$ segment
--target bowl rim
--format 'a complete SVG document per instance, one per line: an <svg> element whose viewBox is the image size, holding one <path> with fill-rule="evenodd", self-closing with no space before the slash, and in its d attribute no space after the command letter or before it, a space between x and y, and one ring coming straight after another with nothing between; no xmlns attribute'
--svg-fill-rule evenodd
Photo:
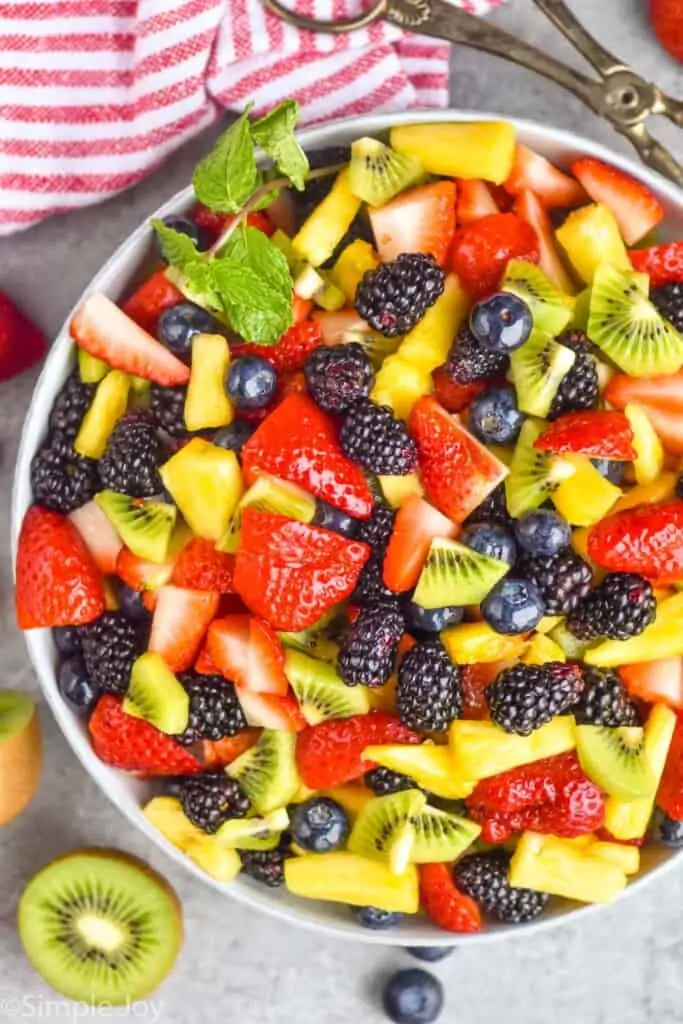
<svg viewBox="0 0 683 1024"><path fill-rule="evenodd" d="M490 926L480 933L456 935L440 931L430 923L413 934L402 930L372 932L352 921L323 920L330 904L299 899L294 909L278 900L278 890L253 887L251 882L237 881L228 886L212 880L150 825L140 811L118 803L108 784L113 769L101 762L78 727L77 720L58 697L54 667L45 661L38 641L48 630L38 630L23 632L31 665L39 680L40 689L70 747L87 772L108 799L132 825L184 869L209 886L275 918L332 937L388 946L459 946L501 941L513 935L527 938L602 910L603 904L571 905L564 911L529 923L523 928L508 925ZM194 195L190 183L157 208L117 248L89 282L69 312L52 345L32 393L22 428L12 484L10 529L12 568L15 577L17 541L23 517L31 502L30 463L39 439L43 434L52 401L63 379L71 344L69 325L74 312L86 296L108 278L116 266L125 265L139 245L152 234L149 221L186 207ZM505 121L513 124L518 132L534 135L571 153L588 155L608 162L645 182L683 215L683 190L648 168L602 144L566 129L551 127L540 122L493 112L450 108L446 109L372 114L335 121L299 131L298 136L305 149L335 144L341 135L382 132L395 125L408 123L437 124L460 122ZM682 851L672 850L648 871L630 881L624 895L643 890L646 884L673 867Z"/></svg>

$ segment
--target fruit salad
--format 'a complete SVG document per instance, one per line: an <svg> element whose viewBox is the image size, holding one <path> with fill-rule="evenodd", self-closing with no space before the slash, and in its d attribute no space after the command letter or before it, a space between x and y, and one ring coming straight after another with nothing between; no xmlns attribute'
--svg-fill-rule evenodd
<svg viewBox="0 0 683 1024"><path fill-rule="evenodd" d="M94 754L109 766L154 781L143 815L164 837L217 882L282 887L302 899L339 903L360 928L389 929L407 915L425 914L438 929L457 934L536 920L556 898L583 903L613 902L638 873L643 843L683 846L683 372L683 242L656 240L664 209L645 184L590 156L560 169L519 143L511 123L394 126L386 135L304 155L293 134L297 108L288 101L261 119L239 118L194 172L195 206L152 223L157 265L117 301L90 293L72 319L73 368L57 395L30 470L34 501L24 519L18 547L16 601L21 629L51 628L60 660L55 684L66 706L86 720Z"/></svg>

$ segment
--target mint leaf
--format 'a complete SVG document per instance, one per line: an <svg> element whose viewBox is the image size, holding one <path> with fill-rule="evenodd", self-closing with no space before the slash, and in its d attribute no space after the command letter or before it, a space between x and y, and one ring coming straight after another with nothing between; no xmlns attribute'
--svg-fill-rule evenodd
<svg viewBox="0 0 683 1024"><path fill-rule="evenodd" d="M158 238L163 258L170 265L186 273L191 265L202 258L201 254L196 248L191 238L187 235L168 226L161 219L152 219L151 224Z"/></svg>
<svg viewBox="0 0 683 1024"><path fill-rule="evenodd" d="M297 141L294 134L299 112L298 104L293 100L286 100L267 115L251 125L251 133L254 140L273 161L280 173L289 179L298 190L303 191L309 167L307 157Z"/></svg>
<svg viewBox="0 0 683 1024"><path fill-rule="evenodd" d="M217 141L211 152L197 165L193 177L194 190L198 200L215 212L224 213L238 213L257 186L260 180L255 161L253 142L248 118L249 106Z"/></svg>
<svg viewBox="0 0 683 1024"><path fill-rule="evenodd" d="M247 266L267 282L270 289L280 294L291 303L292 287L292 279L286 259L281 250L262 232L255 228L243 225L230 236L218 255L221 259L226 258Z"/></svg>
<svg viewBox="0 0 683 1024"><path fill-rule="evenodd" d="M275 345L292 322L291 290L286 297L275 289L267 278L261 276L251 267L231 258L223 258L212 264L214 286L221 299L223 307L233 329L247 341L265 345Z"/></svg>

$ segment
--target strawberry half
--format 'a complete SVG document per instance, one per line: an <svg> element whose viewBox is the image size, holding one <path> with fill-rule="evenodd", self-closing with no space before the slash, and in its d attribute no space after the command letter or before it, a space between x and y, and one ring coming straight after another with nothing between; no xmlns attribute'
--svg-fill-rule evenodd
<svg viewBox="0 0 683 1024"><path fill-rule="evenodd" d="M202 765L190 752L170 736L161 732L143 719L128 715L123 712L121 699L110 694L104 694L99 700L89 722L89 729L94 752L103 762L119 769L151 776L169 776L193 774L201 771Z"/></svg>
<svg viewBox="0 0 683 1024"><path fill-rule="evenodd" d="M18 625L23 629L87 624L100 617L105 609L104 593L101 576L93 557L76 527L70 520L57 513L36 505L29 509L24 518L19 536L16 566L15 602Z"/></svg>
<svg viewBox="0 0 683 1024"><path fill-rule="evenodd" d="M173 569L171 580L175 586L221 594L233 592L234 555L217 551L214 544L210 541L198 537L193 539L182 549Z"/></svg>
<svg viewBox="0 0 683 1024"><path fill-rule="evenodd" d="M536 441L534 447L541 451L557 454L569 453L582 454L595 458L602 458L617 461L632 461L638 456L633 446L633 431L627 417L621 412L605 410L571 412L561 416L546 427Z"/></svg>
<svg viewBox="0 0 683 1024"><path fill-rule="evenodd" d="M163 586L157 592L157 600L152 621L149 649L161 655L172 672L181 672L191 668L196 658L209 625L218 610L219 595L196 590L183 589L173 586Z"/></svg>
<svg viewBox="0 0 683 1024"><path fill-rule="evenodd" d="M643 505L610 515L589 529L587 544L587 552L590 560L611 571L640 573L663 584L680 580L683 576L683 501L674 501L661 505Z"/></svg>
<svg viewBox="0 0 683 1024"><path fill-rule="evenodd" d="M420 893L420 900L422 908L431 921L443 930L455 933L471 933L480 931L482 927L480 911L475 901L457 888L453 879L452 872L447 865L440 863L419 865Z"/></svg>
<svg viewBox="0 0 683 1024"><path fill-rule="evenodd" d="M402 253L416 253L431 254L441 266L445 264L455 228L456 214L456 184L451 181L442 181L409 190L383 206L368 209L377 250L383 262L394 260Z"/></svg>
<svg viewBox="0 0 683 1024"><path fill-rule="evenodd" d="M13 301L6 293L0 291L0 381L6 381L28 369L43 358L47 350L47 341L45 335Z"/></svg>
<svg viewBox="0 0 683 1024"><path fill-rule="evenodd" d="M231 358L237 358L247 355L257 356L266 360L280 373L297 371L302 369L309 355L322 344L322 328L317 320L305 320L300 323L296 323L285 332L279 342L273 346L267 346L252 344L236 345L231 347Z"/></svg>
<svg viewBox="0 0 683 1024"><path fill-rule="evenodd" d="M130 588L139 592L158 589L171 581L173 570L173 562L155 563L142 559L124 547L120 552L117 559L115 570L117 576Z"/></svg>
<svg viewBox="0 0 683 1024"><path fill-rule="evenodd" d="M307 724L296 698L291 692L281 695L257 692L238 687L237 695L246 719L250 726L255 726L289 732L299 732L305 728Z"/></svg>
<svg viewBox="0 0 683 1024"><path fill-rule="evenodd" d="M561 171L543 156L518 143L515 152L515 156L512 169L508 178L504 183L505 190L513 196L520 196L526 189L534 193L545 209L560 207L575 207L587 201L586 192L580 183Z"/></svg>
<svg viewBox="0 0 683 1024"><path fill-rule="evenodd" d="M246 728L236 735L231 737L224 737L216 741L205 740L200 743L196 752L198 758L207 770L216 771L228 765L257 742L261 734L261 730L257 728Z"/></svg>
<svg viewBox="0 0 683 1024"><path fill-rule="evenodd" d="M462 411L489 386L489 382L485 380L477 381L467 384L461 384L451 379L442 365L431 372L434 389L434 394L439 403L450 413L458 413Z"/></svg>
<svg viewBox="0 0 683 1024"><path fill-rule="evenodd" d="M629 250L629 257L635 270L648 274L652 289L683 281L683 241L675 241L637 250Z"/></svg>
<svg viewBox="0 0 683 1024"><path fill-rule="evenodd" d="M91 501L70 513L68 517L77 529L94 559L99 571L104 575L112 575L116 573L117 560L123 547L123 542L105 514L94 501Z"/></svg>
<svg viewBox="0 0 683 1024"><path fill-rule="evenodd" d="M678 61L683 61L683 5L680 0L650 0L650 17L656 36L663 47Z"/></svg>
<svg viewBox="0 0 683 1024"><path fill-rule="evenodd" d="M575 290L571 279L563 263L556 244L553 226L548 214L535 194L527 189L516 199L513 211L535 230L539 251L539 265L543 271L556 285L560 290L570 295L574 294Z"/></svg>
<svg viewBox="0 0 683 1024"><path fill-rule="evenodd" d="M429 551L433 538L453 538L457 533L457 528L454 523L431 505L418 496L413 495L408 497L398 511L384 559L383 570L384 582L389 589L398 592L409 590L416 585Z"/></svg>
<svg viewBox="0 0 683 1024"><path fill-rule="evenodd" d="M210 626L206 643L207 656L223 675L241 688L255 692L282 695L286 694L289 687L284 671L284 652L278 637L265 621L246 614L236 614L217 619Z"/></svg>
<svg viewBox="0 0 683 1024"><path fill-rule="evenodd" d="M496 290L510 259L522 259L538 264L540 254L539 243L534 229L515 213L498 213L482 218L472 224L456 229L450 255L450 267L458 276L473 300L479 299Z"/></svg>
<svg viewBox="0 0 683 1024"><path fill-rule="evenodd" d="M662 702L675 709L683 710L683 658L671 658L654 661L620 666L618 672L631 694L649 703Z"/></svg>
<svg viewBox="0 0 683 1024"><path fill-rule="evenodd" d="M660 223L664 216L664 208L653 192L641 182L625 172L594 158L584 158L574 162L572 166L573 173L593 200L608 207L615 216L621 233L627 245L633 245L644 237Z"/></svg>
<svg viewBox="0 0 683 1024"><path fill-rule="evenodd" d="M683 454L683 371L675 374L649 378L633 378L623 374L615 374L610 380L605 390L605 399L619 409L624 409L629 402L642 406L661 441L668 451L675 454Z"/></svg>
<svg viewBox="0 0 683 1024"><path fill-rule="evenodd" d="M456 223L460 226L469 224L486 216L500 212L487 183L477 179L458 179L457 187Z"/></svg>
<svg viewBox="0 0 683 1024"><path fill-rule="evenodd" d="M122 307L125 314L146 331L154 335L158 318L164 310L185 301L185 297L167 277L164 268L156 271L140 285L124 303Z"/></svg>

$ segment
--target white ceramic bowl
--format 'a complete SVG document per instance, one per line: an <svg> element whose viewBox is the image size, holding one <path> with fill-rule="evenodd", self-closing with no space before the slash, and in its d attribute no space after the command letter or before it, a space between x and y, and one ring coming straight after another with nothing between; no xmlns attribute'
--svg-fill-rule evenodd
<svg viewBox="0 0 683 1024"><path fill-rule="evenodd" d="M455 937L439 930L422 917L408 918L398 927L386 932L372 932L358 925L345 906L299 899L282 890L271 890L248 879L240 879L228 886L211 880L170 844L145 819L140 810L148 794L149 786L103 764L92 751L84 723L69 711L58 695L55 672L57 660L50 630L44 629L25 633L29 655L45 695L64 734L87 771L128 821L207 885L246 904L286 920L332 935L388 945L445 945L488 942L519 933L519 926L489 926L480 934ZM683 191L648 169L574 134L530 122L490 114L450 111L367 117L335 123L300 133L305 149L347 143L364 134L375 134L404 122L474 121L503 118L516 124L519 140L563 167L580 155L589 155L607 160L641 179L661 198L667 213L663 237L683 237ZM39 379L23 429L14 482L12 502L12 534L14 555L21 521L31 503L30 462L44 436L51 406L73 364L73 348L68 329L70 315L55 341ZM115 253L95 277L85 292L102 291L117 301L124 293L150 251L152 230L143 223ZM677 852L654 847L643 850L643 870L628 890L633 891L676 862ZM525 931L537 931L597 908L553 901L552 908L537 922L525 925ZM156 210L155 217L188 210L194 199L190 186Z"/></svg>

